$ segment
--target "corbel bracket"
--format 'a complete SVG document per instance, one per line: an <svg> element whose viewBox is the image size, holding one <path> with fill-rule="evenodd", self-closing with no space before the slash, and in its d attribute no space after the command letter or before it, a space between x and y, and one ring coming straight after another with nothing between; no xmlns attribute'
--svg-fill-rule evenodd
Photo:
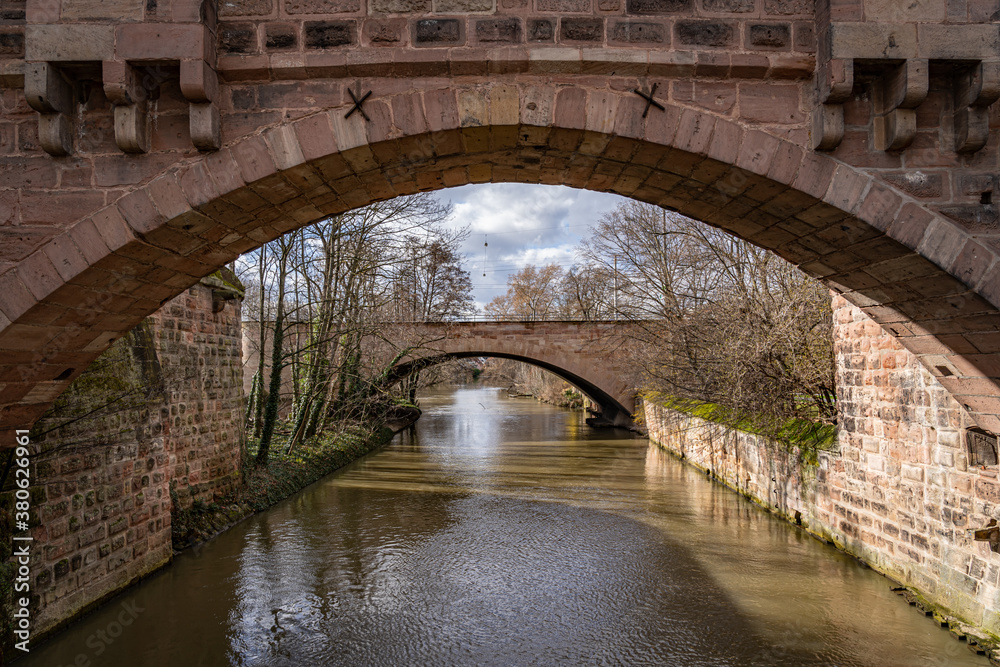
<svg viewBox="0 0 1000 667"><path fill-rule="evenodd" d="M844 116L843 103L850 98L854 85L854 59L835 58L828 61L822 68L817 79L819 104L813 112L811 136L813 148L817 150L832 150L840 144L844 135Z"/></svg>
<svg viewBox="0 0 1000 667"><path fill-rule="evenodd" d="M189 126L191 139L196 148L203 151L215 151L221 147L221 131L220 118L217 104L219 95L219 85L217 72L205 61L200 59L180 61L180 85L182 93L189 103Z"/></svg>
<svg viewBox="0 0 1000 667"><path fill-rule="evenodd" d="M70 115L73 111L74 101L72 86L62 73L50 62L34 62L25 64L25 95L29 105L39 113L38 137L41 147L49 154L55 156L66 156L72 152L72 135Z"/></svg>
<svg viewBox="0 0 1000 667"><path fill-rule="evenodd" d="M874 126L874 143L877 150L888 151L899 151L910 145L916 133L916 109L927 97L929 85L928 59L907 59L900 64L890 67L875 85L874 98L875 111Z"/></svg>
<svg viewBox="0 0 1000 667"><path fill-rule="evenodd" d="M114 106L114 127L116 143L124 153L147 153L150 149L149 120L147 110L148 92L142 84L142 76L132 65L123 61L104 61L103 66L103 83L105 94Z"/></svg>
<svg viewBox="0 0 1000 667"><path fill-rule="evenodd" d="M989 120L988 107L1000 98L1000 61L980 61L955 80L954 103L955 107L954 120L955 150L959 153L973 153L983 148L987 142L989 130Z"/></svg>

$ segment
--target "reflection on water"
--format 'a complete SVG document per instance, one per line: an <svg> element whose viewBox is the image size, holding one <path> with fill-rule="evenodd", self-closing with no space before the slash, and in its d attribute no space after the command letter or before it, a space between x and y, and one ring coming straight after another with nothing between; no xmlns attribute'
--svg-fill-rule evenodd
<svg viewBox="0 0 1000 667"><path fill-rule="evenodd" d="M41 647L24 665L69 665L82 653L96 665L262 665L495 665L604 664L702 666L739 665L935 666L988 665L889 592L887 580L766 513L631 435L588 429L577 414L481 388L438 391L422 399L425 414L416 427L389 446L178 559L173 565ZM122 599L143 610L110 644L92 639L114 622Z"/></svg>

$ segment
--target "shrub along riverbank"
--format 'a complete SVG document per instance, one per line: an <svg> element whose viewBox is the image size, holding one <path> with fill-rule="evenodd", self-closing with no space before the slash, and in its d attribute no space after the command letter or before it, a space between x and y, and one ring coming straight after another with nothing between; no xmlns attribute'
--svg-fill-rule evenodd
<svg viewBox="0 0 1000 667"><path fill-rule="evenodd" d="M323 477L355 461L388 443L397 432L415 422L421 413L416 407L398 410L383 424L377 427L355 424L345 427L333 434L323 434L301 444L290 453L273 452L266 466L255 466L256 446L251 442L244 453L242 482L232 495L210 504L195 501L188 509L175 510L172 515L172 539L175 552L179 551L211 538L252 514L265 510Z"/></svg>

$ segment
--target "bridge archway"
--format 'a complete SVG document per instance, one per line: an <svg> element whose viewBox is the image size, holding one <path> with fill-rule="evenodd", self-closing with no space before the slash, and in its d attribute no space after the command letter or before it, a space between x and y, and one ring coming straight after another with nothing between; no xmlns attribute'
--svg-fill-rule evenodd
<svg viewBox="0 0 1000 667"><path fill-rule="evenodd" d="M435 341L427 347L417 349L393 368L385 380L391 385L420 370L454 359L485 357L505 358L526 363L548 371L577 387L600 407L602 421L619 426L631 426L636 405L635 394L636 379L617 352L624 339L621 335L628 324L611 322L548 321L544 322L491 322L429 323L415 325L415 333Z"/></svg>
<svg viewBox="0 0 1000 667"><path fill-rule="evenodd" d="M392 384L401 381L413 373L435 365L457 359L481 357L502 358L522 362L546 370L574 386L599 406L602 422L617 426L628 427L632 425L632 414L635 408L634 395L630 400L625 397L617 398L600 387L598 383L571 372L559 366L543 361L512 354L481 352L470 352L438 355L399 364L389 374L388 383Z"/></svg>
<svg viewBox="0 0 1000 667"><path fill-rule="evenodd" d="M914 352L985 428L1000 432L1000 356L1000 271L994 248L978 243L971 233L884 181L829 156L806 150L801 130L778 136L745 121L724 118L686 104L670 103L645 115L645 101L623 86L608 86L609 79L597 78L563 86L510 78L492 84L433 79L417 91L410 82L366 103L368 121L340 106L262 129L207 155L187 154L106 207L80 218L0 276L0 421L4 429L27 428L95 357L167 300L243 252L322 217L400 195L472 183L509 182L556 184L616 193L675 210L767 247L843 294Z"/></svg>

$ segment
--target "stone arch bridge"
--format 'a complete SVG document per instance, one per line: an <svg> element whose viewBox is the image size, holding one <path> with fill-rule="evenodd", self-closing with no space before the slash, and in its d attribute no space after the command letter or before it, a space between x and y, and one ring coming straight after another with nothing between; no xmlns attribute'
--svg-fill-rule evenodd
<svg viewBox="0 0 1000 667"><path fill-rule="evenodd" d="M612 192L679 211L773 250L845 296L918 357L984 428L1000 432L1000 224L997 213L1000 131L1000 29L998 0L545 0L108 0L0 0L0 409L1 447L12 447L11 429L28 427L94 358L163 303L240 254L303 224L378 200L469 183L506 182L557 184Z"/></svg>
<svg viewBox="0 0 1000 667"><path fill-rule="evenodd" d="M528 321L514 322L499 321L495 322L459 322L421 323L407 326L407 336L425 341L391 370L387 381L393 383L425 368L453 359L479 357L496 357L525 362L545 369L574 385L599 406L601 414L600 422L630 427L636 406L636 377L619 351L626 340L630 323L591 321Z"/></svg>

